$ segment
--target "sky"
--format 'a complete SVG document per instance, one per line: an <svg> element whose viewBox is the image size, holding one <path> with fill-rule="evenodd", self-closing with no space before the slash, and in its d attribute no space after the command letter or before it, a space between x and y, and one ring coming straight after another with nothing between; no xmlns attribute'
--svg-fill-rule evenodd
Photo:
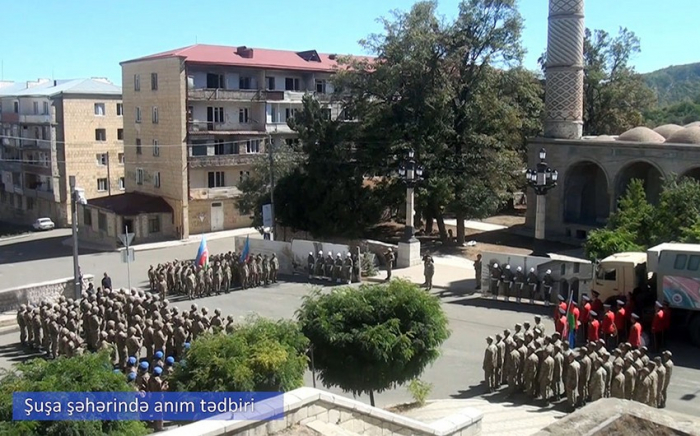
<svg viewBox="0 0 700 436"><path fill-rule="evenodd" d="M409 10L414 0L353 0L284 2L272 0L209 0L198 2L179 0L129 0L107 1L67 0L35 0L30 3L5 0L0 11L0 25L6 37L0 49L1 79L20 81L42 78L65 79L88 77L106 77L119 85L122 79L119 62L196 43L296 50L316 50L320 52L343 54L365 54L357 41L382 29L376 20L394 9ZM586 0L586 27L616 33L621 26L634 31L641 39L642 52L631 61L642 74L672 65L700 62L700 52L692 48L700 38L699 14L700 0L669 0L665 7L657 0ZM525 21L523 44L528 52L524 64L526 68L537 69L537 59L546 48L548 0L520 0L520 11ZM439 2L439 11L447 17L456 15L459 0L443 0Z"/></svg>

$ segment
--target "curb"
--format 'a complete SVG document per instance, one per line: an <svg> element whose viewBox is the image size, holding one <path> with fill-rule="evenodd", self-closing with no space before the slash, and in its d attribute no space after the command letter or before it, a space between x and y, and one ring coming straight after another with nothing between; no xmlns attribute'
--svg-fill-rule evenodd
<svg viewBox="0 0 700 436"><path fill-rule="evenodd" d="M0 336L1 336L14 333L21 331L18 325L13 325L15 326L10 326L0 327Z"/></svg>
<svg viewBox="0 0 700 436"><path fill-rule="evenodd" d="M383 283L387 283L384 278L370 277L366 277L368 278L364 278L363 282ZM435 289L442 289L446 290L450 289L450 285L439 285L433 284L432 288ZM417 284L411 280L411 279L403 277L397 275L392 277L392 280L400 278L401 279L407 280L415 284Z"/></svg>
<svg viewBox="0 0 700 436"><path fill-rule="evenodd" d="M28 232L23 234L13 236L3 237L5 238L0 238L0 243L5 242L26 238L33 235L34 233L32 232Z"/></svg>

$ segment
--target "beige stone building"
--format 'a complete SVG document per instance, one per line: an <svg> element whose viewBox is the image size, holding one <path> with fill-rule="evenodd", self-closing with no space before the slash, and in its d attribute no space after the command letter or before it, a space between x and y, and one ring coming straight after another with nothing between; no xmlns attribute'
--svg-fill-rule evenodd
<svg viewBox="0 0 700 436"><path fill-rule="evenodd" d="M318 54L315 50L300 52L200 44L128 61L122 63L122 85L124 96L124 133L126 164L126 196L153 196L163 199L172 210L171 221L157 226L161 233L170 231L170 237L185 238L192 233L217 231L250 226L251 218L238 212L239 183L249 176L256 159L265 159L268 152L285 141L293 141L294 134L287 125L287 119L300 109L304 94L313 93L323 103L328 104L329 115L338 115L338 108L329 103L333 89L329 79L336 69L336 55ZM138 218L141 222L157 220L156 215L167 216L164 206L150 213L152 218ZM135 230L137 242L152 239L144 228ZM120 211L130 215L121 219L131 222L137 219L134 211Z"/></svg>
<svg viewBox="0 0 700 436"><path fill-rule="evenodd" d="M0 220L31 225L37 218L50 217L58 227L71 224L69 175L76 176L77 186L83 189L88 200L117 194L124 190L124 160L121 88L103 78L56 80L41 79L37 81L10 84L0 82L0 101L2 128L0 132L0 173L2 177L0 185Z"/></svg>

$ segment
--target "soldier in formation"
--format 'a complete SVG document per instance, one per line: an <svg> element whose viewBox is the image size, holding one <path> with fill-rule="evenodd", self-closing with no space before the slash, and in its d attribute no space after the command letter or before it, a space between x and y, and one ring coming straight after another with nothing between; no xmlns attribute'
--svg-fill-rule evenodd
<svg viewBox="0 0 700 436"><path fill-rule="evenodd" d="M214 294L227 293L234 289L245 289L278 283L279 260L274 253L269 256L265 254L250 255L244 260L239 253L229 252L212 256L209 260L209 266L203 267L195 265L193 261L176 260L155 266L151 265L148 271L149 284L151 292L157 293L163 301L169 295L179 295L186 296L191 299L200 298Z"/></svg>
<svg viewBox="0 0 700 436"><path fill-rule="evenodd" d="M551 270L547 270L544 275L540 278L534 268L530 268L527 274L520 265L513 271L510 264L502 265L495 263L489 266L489 291L493 299L497 299L499 295L504 297L506 301L510 301L511 296L515 298L517 303L521 303L523 298L529 299L530 304L534 304L536 298L541 298L546 306L551 305L551 293L554 282L552 275ZM478 283L481 279L481 274L477 275ZM479 270L481 267L481 259L479 258Z"/></svg>
<svg viewBox="0 0 700 436"><path fill-rule="evenodd" d="M332 251L328 251L325 255L323 251L319 251L315 258L312 251L310 252L307 261L310 281L315 280L326 281L332 284L348 284L359 281L359 265L356 257L349 253L336 253L334 258ZM358 271L357 277L355 274L355 269L357 265Z"/></svg>
<svg viewBox="0 0 700 436"><path fill-rule="evenodd" d="M486 339L487 344L484 355L483 367L486 386L490 393L496 391L506 384L508 397L518 393L523 393L534 400L541 400L546 403L560 400L564 395L571 410L596 400L609 397L637 401L653 407L665 408L668 388L674 367L671 351L665 351L659 356L651 358L645 346L637 349L628 342L623 342L611 352L606 349L606 340L589 341L582 347L571 349L568 341L562 339L561 332L554 332L549 336L545 335L540 319L537 315L533 326L528 322L516 325L513 333L509 330Z"/></svg>

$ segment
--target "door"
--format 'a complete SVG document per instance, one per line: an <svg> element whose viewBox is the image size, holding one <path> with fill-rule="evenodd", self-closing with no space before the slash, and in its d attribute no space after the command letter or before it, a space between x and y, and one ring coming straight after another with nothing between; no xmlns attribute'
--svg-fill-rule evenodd
<svg viewBox="0 0 700 436"><path fill-rule="evenodd" d="M212 203L211 208L211 230L212 232L224 230L224 214L223 207L222 203L218 202L216 203Z"/></svg>
<svg viewBox="0 0 700 436"><path fill-rule="evenodd" d="M207 130L211 131L214 130L214 108L212 107L207 107Z"/></svg>

